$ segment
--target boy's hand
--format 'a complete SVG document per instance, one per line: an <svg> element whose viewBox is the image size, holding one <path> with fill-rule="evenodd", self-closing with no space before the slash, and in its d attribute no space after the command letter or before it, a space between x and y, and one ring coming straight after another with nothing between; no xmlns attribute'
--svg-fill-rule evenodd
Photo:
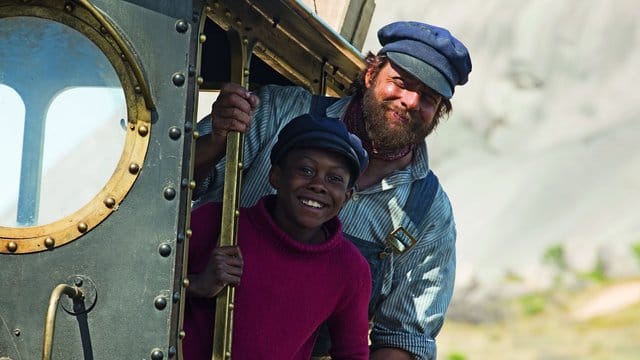
<svg viewBox="0 0 640 360"><path fill-rule="evenodd" d="M236 286L240 284L243 268L243 260L238 246L226 246L224 247L215 247L212 253L206 268L202 273L190 275L189 294L196 297L213 298L227 285Z"/></svg>

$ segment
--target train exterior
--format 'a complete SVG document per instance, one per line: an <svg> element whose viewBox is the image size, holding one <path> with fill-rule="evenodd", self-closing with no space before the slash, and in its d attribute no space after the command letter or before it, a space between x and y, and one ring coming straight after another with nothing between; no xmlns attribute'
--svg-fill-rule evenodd
<svg viewBox="0 0 640 360"><path fill-rule="evenodd" d="M295 0L0 0L0 125L6 139L0 149L5 159L0 200L0 360L49 359L181 359L182 317L184 303L191 203L198 100L202 94L213 92L230 80L254 88L267 83L294 84L322 94L343 95L364 64L360 50L374 7L373 1L324 1L345 9L341 33L334 30L306 4Z"/></svg>

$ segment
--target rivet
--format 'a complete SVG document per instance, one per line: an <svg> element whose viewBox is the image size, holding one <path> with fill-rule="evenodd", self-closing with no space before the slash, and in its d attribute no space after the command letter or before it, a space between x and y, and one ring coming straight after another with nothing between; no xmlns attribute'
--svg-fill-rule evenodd
<svg viewBox="0 0 640 360"><path fill-rule="evenodd" d="M191 229L187 229L186 231L186 235L189 239L192 235L192 231Z"/></svg>
<svg viewBox="0 0 640 360"><path fill-rule="evenodd" d="M231 12L230 11L226 11L225 14L226 17L230 17L231 16Z"/></svg>
<svg viewBox="0 0 640 360"><path fill-rule="evenodd" d="M74 279L74 285L77 287L82 287L83 283L83 282L82 278L78 278L80 277Z"/></svg>
<svg viewBox="0 0 640 360"><path fill-rule="evenodd" d="M240 214L239 210L235 210L234 213L234 215L237 219L240 215Z"/></svg>
<svg viewBox="0 0 640 360"><path fill-rule="evenodd" d="M107 208L112 209L116 205L116 201L113 197L109 197L104 200L104 204Z"/></svg>
<svg viewBox="0 0 640 360"><path fill-rule="evenodd" d="M64 10L67 12L71 12L75 9L74 8L71 3L66 3L64 7Z"/></svg>
<svg viewBox="0 0 640 360"><path fill-rule="evenodd" d="M80 222L77 224L77 228L79 232L84 233L88 230L88 225L84 222Z"/></svg>
<svg viewBox="0 0 640 360"><path fill-rule="evenodd" d="M166 257L170 255L172 250L170 245L168 244L161 244L159 248L159 252L161 256Z"/></svg>
<svg viewBox="0 0 640 360"><path fill-rule="evenodd" d="M126 60L126 55L124 53L120 53L119 55L121 59L121 60L126 61L127 59Z"/></svg>
<svg viewBox="0 0 640 360"><path fill-rule="evenodd" d="M190 284L189 280L188 278L184 278L183 281L183 287L187 288Z"/></svg>
<svg viewBox="0 0 640 360"><path fill-rule="evenodd" d="M206 42L207 38L208 37L204 34L200 34L199 37L199 42L202 43Z"/></svg>
<svg viewBox="0 0 640 360"><path fill-rule="evenodd" d="M17 251L18 246L16 242L12 241L5 246L7 247L8 251L13 252Z"/></svg>
<svg viewBox="0 0 640 360"><path fill-rule="evenodd" d="M247 37L243 37L242 41L244 45L248 44L249 41Z"/></svg>
<svg viewBox="0 0 640 360"><path fill-rule="evenodd" d="M199 138L199 133L198 131L194 131L193 134L193 139L196 140Z"/></svg>
<svg viewBox="0 0 640 360"><path fill-rule="evenodd" d="M14 336L19 337L21 334L21 330L17 328L13 330L13 332Z"/></svg>
<svg viewBox="0 0 640 360"><path fill-rule="evenodd" d="M177 127L173 126L174 127L169 128L169 137L174 140L178 140L180 138L181 134L181 130Z"/></svg>
<svg viewBox="0 0 640 360"><path fill-rule="evenodd" d="M136 174L138 173L140 168L138 164L135 163L131 163L128 168L130 173L132 174Z"/></svg>
<svg viewBox="0 0 640 360"><path fill-rule="evenodd" d="M54 239L52 237L48 237L44 239L44 244L46 248L50 249L54 247L55 243Z"/></svg>
<svg viewBox="0 0 640 360"><path fill-rule="evenodd" d="M239 162L237 166L238 168L238 169L242 170L244 166L242 162Z"/></svg>
<svg viewBox="0 0 640 360"><path fill-rule="evenodd" d="M172 298L173 302L176 303L180 301L181 296L180 292L177 291L173 293Z"/></svg>
<svg viewBox="0 0 640 360"><path fill-rule="evenodd" d="M187 31L188 29L188 23L184 20L181 19L176 22L175 27L176 31L183 33Z"/></svg>
<svg viewBox="0 0 640 360"><path fill-rule="evenodd" d="M164 354L161 350L157 349L154 349L151 354L151 360L161 360L164 358Z"/></svg>
<svg viewBox="0 0 640 360"><path fill-rule="evenodd" d="M196 188L196 184L197 185L195 180L191 180L189 183L189 189L193 190L194 189Z"/></svg>
<svg viewBox="0 0 640 360"><path fill-rule="evenodd" d="M179 339L185 339L183 338L187 335L186 334L184 330L180 330L178 334Z"/></svg>
<svg viewBox="0 0 640 360"><path fill-rule="evenodd" d="M176 355L177 351L176 347L174 346L170 346L168 350L168 353L169 357L172 357Z"/></svg>
<svg viewBox="0 0 640 360"><path fill-rule="evenodd" d="M161 310L165 309L167 305L167 301L165 297L159 296L155 298L154 303L156 309Z"/></svg>
<svg viewBox="0 0 640 360"><path fill-rule="evenodd" d="M243 72L244 76L249 76L250 72L249 73L249 69L244 69Z"/></svg>
<svg viewBox="0 0 640 360"><path fill-rule="evenodd" d="M193 123L191 122L186 122L184 126L185 131L186 133L190 133L193 129Z"/></svg>
<svg viewBox="0 0 640 360"><path fill-rule="evenodd" d="M198 76L196 80L198 85L202 85L204 82L204 80L202 76Z"/></svg>
<svg viewBox="0 0 640 360"><path fill-rule="evenodd" d="M149 128L145 125L141 125L140 127L139 125L138 131L139 135L145 137L147 134L148 136Z"/></svg>
<svg viewBox="0 0 640 360"><path fill-rule="evenodd" d="M188 187L189 184L189 180L187 178L183 178L181 181L181 187L185 188Z"/></svg>
<svg viewBox="0 0 640 360"><path fill-rule="evenodd" d="M104 34L107 34L108 31L107 31L106 27L102 26L100 28L100 32Z"/></svg>
<svg viewBox="0 0 640 360"><path fill-rule="evenodd" d="M177 242L180 243L184 242L185 238L185 234L183 233L179 233L177 236Z"/></svg>
<svg viewBox="0 0 640 360"><path fill-rule="evenodd" d="M134 92L140 94L142 91L141 87L139 85L135 85L137 86L134 86Z"/></svg>
<svg viewBox="0 0 640 360"><path fill-rule="evenodd" d="M175 198L176 194L176 190L172 187L166 187L164 191L164 195L165 199L169 200L173 200Z"/></svg>
<svg viewBox="0 0 640 360"><path fill-rule="evenodd" d="M235 21L238 26L240 26L242 23L241 19L237 18L236 19Z"/></svg>
<svg viewBox="0 0 640 360"><path fill-rule="evenodd" d="M189 77L192 77L196 75L196 69L194 65L189 65L188 69L188 73Z"/></svg>
<svg viewBox="0 0 640 360"><path fill-rule="evenodd" d="M172 77L172 81L174 84L174 85L179 87L180 86L184 85L185 81L185 77L184 74L180 73L174 73Z"/></svg>

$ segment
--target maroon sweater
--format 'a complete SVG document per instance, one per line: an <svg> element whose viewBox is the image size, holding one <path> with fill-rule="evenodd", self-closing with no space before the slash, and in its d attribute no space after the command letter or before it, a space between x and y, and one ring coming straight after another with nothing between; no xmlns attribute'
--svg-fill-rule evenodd
<svg viewBox="0 0 640 360"><path fill-rule="evenodd" d="M326 320L331 334L333 347L331 353L333 359L368 359L368 329L367 310L371 289L369 265L354 245L343 237L340 222L336 217L327 223L330 233L328 240L321 244L304 244L293 239L277 227L267 209L274 200L274 196L266 196L253 207L241 210L237 240L245 263L241 283L236 290L232 343L233 360L256 359L309 359L319 326ZM185 306L183 353L186 360L211 360L215 300L194 298L188 298ZM194 210L191 219L192 236L189 241L189 254L188 273L198 273L204 270L219 234L220 204L211 203Z"/></svg>

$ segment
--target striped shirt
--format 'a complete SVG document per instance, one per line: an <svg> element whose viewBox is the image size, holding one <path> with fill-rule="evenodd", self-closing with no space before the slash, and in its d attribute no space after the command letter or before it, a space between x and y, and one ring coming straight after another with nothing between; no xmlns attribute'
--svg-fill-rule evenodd
<svg viewBox="0 0 640 360"><path fill-rule="evenodd" d="M352 197L344 206L339 216L343 223L343 231L350 236L382 244L389 233L402 225L417 241L416 245L405 253L391 257L392 266L383 286L383 299L375 311L374 324L371 335L372 349L388 347L401 348L414 354L417 359L436 359L435 338L443 324L445 313L452 296L455 273L455 243L456 233L452 210L448 197L439 185L431 208L417 224L411 221L403 209L409 195L412 182L426 177L429 171L426 143L416 147L411 165L394 172L377 184L361 191L355 191ZM260 104L254 113L252 126L245 136L244 165L240 202L242 207L248 207L254 204L263 196L274 192L268 181L268 173L271 166L269 156L281 128L293 118L309 111L312 95L302 88L270 85L259 90ZM197 198L195 205L211 201L221 201L223 185L225 160L224 159L211 170L209 178L199 184L194 193ZM329 106L327 116L342 117L351 98L346 97ZM197 128L201 134L211 133L210 121L201 121Z"/></svg>

